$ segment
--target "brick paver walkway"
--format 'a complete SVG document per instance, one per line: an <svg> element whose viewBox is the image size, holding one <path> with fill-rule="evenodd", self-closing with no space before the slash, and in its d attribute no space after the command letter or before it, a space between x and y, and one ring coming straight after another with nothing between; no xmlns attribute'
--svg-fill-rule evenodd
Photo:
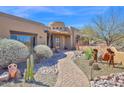
<svg viewBox="0 0 124 93"><path fill-rule="evenodd" d="M77 67L75 63L73 63L72 59L74 54L72 53L74 52L66 52L67 57L58 61L61 61L58 63L58 67L59 71L58 78L55 86L58 87L85 87L89 86L89 82L88 79L84 73Z"/></svg>

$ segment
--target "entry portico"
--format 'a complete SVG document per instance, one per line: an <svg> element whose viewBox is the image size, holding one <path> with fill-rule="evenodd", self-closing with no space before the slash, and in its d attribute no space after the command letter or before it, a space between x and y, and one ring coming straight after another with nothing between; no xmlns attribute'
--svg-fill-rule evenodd
<svg viewBox="0 0 124 93"><path fill-rule="evenodd" d="M70 45L71 42L70 41L71 37L70 39L71 35L67 32L62 32L56 31L48 30L47 39L48 40L47 43L51 48L55 48L66 49L70 49L71 46Z"/></svg>

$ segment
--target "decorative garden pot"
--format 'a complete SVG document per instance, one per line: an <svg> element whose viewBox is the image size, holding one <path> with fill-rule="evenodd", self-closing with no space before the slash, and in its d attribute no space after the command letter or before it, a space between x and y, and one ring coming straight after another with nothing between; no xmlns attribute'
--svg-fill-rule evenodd
<svg viewBox="0 0 124 93"><path fill-rule="evenodd" d="M17 65L13 63L9 65L8 68L10 78L16 78L16 74L18 70L17 67Z"/></svg>

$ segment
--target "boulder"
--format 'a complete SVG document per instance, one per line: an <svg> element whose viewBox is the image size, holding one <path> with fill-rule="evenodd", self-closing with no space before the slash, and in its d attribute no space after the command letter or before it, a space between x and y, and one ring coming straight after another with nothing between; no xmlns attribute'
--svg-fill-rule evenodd
<svg viewBox="0 0 124 93"><path fill-rule="evenodd" d="M18 68L16 75L16 79L21 79L22 77L22 75L19 69Z"/></svg>
<svg viewBox="0 0 124 93"><path fill-rule="evenodd" d="M7 72L3 72L0 76L0 81L8 81L9 79L9 73Z"/></svg>
<svg viewBox="0 0 124 93"><path fill-rule="evenodd" d="M93 66L91 65L95 62L93 60L89 60L89 66Z"/></svg>
<svg viewBox="0 0 124 93"><path fill-rule="evenodd" d="M92 67L94 71L95 70L100 70L99 64L97 63L93 63Z"/></svg>

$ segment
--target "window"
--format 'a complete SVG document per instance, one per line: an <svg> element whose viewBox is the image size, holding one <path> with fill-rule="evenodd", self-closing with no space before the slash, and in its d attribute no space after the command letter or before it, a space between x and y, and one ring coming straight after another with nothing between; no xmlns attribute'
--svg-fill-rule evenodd
<svg viewBox="0 0 124 93"><path fill-rule="evenodd" d="M16 40L17 40L23 43L29 47L31 49L35 46L36 40L36 36L34 35L29 35L21 34L11 33L10 38Z"/></svg>
<svg viewBox="0 0 124 93"><path fill-rule="evenodd" d="M55 41L55 45L56 47L60 47L60 38L59 37L55 37L54 39Z"/></svg>
<svg viewBox="0 0 124 93"><path fill-rule="evenodd" d="M62 27L60 27L60 30L62 30Z"/></svg>

